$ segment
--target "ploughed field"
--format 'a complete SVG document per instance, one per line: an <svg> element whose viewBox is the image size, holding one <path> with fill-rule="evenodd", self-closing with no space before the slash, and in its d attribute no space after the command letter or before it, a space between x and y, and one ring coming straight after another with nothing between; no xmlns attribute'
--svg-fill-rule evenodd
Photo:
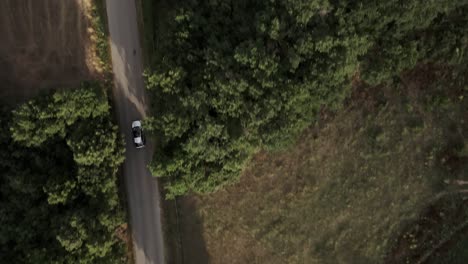
<svg viewBox="0 0 468 264"><path fill-rule="evenodd" d="M0 81L4 84L0 92L0 98L18 98L29 97L38 93L41 89L77 86L83 80L91 79L95 71L92 63L93 59L89 47L90 40L92 33L89 20L83 11L88 4L86 1L78 0L63 1L59 0L1 0L0 5Z"/></svg>

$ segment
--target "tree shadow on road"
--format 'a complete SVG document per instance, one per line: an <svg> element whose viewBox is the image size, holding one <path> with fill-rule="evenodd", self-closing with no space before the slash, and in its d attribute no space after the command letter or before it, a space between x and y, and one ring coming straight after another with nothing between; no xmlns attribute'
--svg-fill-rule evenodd
<svg viewBox="0 0 468 264"><path fill-rule="evenodd" d="M202 221L196 211L196 203L194 198L190 196L179 198L176 201L172 200L164 202L164 217L166 222L165 225L166 240L168 249L167 256L168 254L167 263L174 264L189 264L193 263L200 264L209 263L209 257L203 235L203 230Z"/></svg>

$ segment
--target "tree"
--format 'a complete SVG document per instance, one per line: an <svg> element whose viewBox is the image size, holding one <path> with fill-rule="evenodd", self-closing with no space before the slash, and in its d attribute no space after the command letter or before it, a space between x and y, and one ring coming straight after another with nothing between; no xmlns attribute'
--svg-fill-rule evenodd
<svg viewBox="0 0 468 264"><path fill-rule="evenodd" d="M116 183L116 173L124 158L123 143L115 125L111 122L108 102L102 88L96 84L91 83L83 85L82 89L58 92L37 98L20 106L12 111L3 109L0 121L0 125L11 128L12 134L4 133L0 136L0 245L0 262L19 263L125 263L124 246L115 235L115 231L124 221L125 217L119 200Z"/></svg>
<svg viewBox="0 0 468 264"><path fill-rule="evenodd" d="M109 106L100 87L90 88L91 84L84 83L83 88L71 91L58 92L48 96L44 96L24 104L13 112L13 117L15 121L10 129L15 140L27 146L37 146L41 144L46 140L54 136L64 138L67 126L71 125L81 118L85 119L87 118L100 116L109 112Z"/></svg>
<svg viewBox="0 0 468 264"><path fill-rule="evenodd" d="M147 84L153 103L153 115L148 121L151 130L161 142L150 168L155 176L167 177L168 196L180 195L191 191L202 193L213 191L224 185L236 181L245 163L257 148L281 148L291 143L302 130L316 120L318 113L324 106L331 110L339 109L343 100L349 93L352 78L359 76L366 82L376 84L390 80L404 70L411 68L424 58L433 58L429 51L434 49L435 39L426 44L426 39L434 38L429 34L443 22L445 27L455 26L453 43L461 43L459 32L464 28L460 22L449 18L460 7L466 8L466 1L434 1L430 2L393 0L384 2L315 0L235 1L191 1L178 4L167 30L169 34L162 41L153 66L146 72Z"/></svg>

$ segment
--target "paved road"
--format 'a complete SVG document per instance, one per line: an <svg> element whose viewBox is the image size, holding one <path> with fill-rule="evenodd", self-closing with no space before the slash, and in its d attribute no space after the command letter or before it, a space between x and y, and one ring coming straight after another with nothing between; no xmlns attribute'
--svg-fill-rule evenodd
<svg viewBox="0 0 468 264"><path fill-rule="evenodd" d="M151 157L153 146L149 145L143 149L135 149L131 143L131 121L144 117L147 110L148 102L145 92L142 74L142 63L135 4L135 0L106 0L108 18L111 43L111 51L115 85L113 92L121 132L125 135L126 147L126 159L123 167L130 217L130 227L132 232L135 260L137 264L155 263L160 264L164 263L164 248L162 236L160 213L160 197L156 180L150 174L146 166Z"/></svg>

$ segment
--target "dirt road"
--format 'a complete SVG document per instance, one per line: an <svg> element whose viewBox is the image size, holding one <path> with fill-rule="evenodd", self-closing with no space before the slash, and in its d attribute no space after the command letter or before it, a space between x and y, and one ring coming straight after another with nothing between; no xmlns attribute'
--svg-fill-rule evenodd
<svg viewBox="0 0 468 264"><path fill-rule="evenodd" d="M162 234L160 214L160 199L157 182L150 174L146 165L151 159L152 149L151 143L142 149L136 149L132 144L131 133L131 121L145 117L148 104L142 76L142 62L136 14L135 0L106 0L110 36L113 70L115 77L114 98L117 111L119 124L121 131L125 136L126 146L126 158L123 169L127 193L127 198L129 205L130 223L133 239L134 252L136 264L156 263L160 264L164 263L164 248Z"/></svg>

